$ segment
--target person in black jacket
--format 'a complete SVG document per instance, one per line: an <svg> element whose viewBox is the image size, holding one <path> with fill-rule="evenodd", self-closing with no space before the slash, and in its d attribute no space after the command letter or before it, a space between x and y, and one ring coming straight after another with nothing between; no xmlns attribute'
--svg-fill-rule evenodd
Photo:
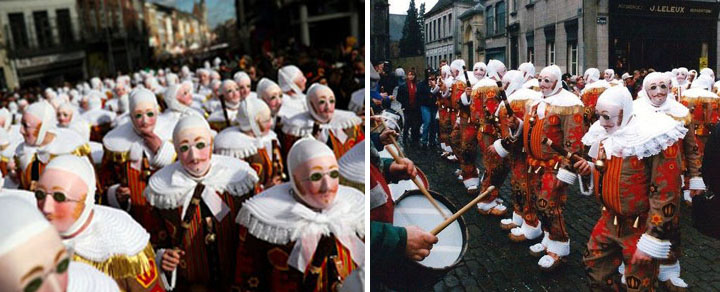
<svg viewBox="0 0 720 292"><path fill-rule="evenodd" d="M437 95L439 92L436 82L436 77L435 73L432 69L428 69L425 73L426 78L418 86L418 93L422 123L422 131L420 141L422 147L433 147L437 142L436 138L437 128L437 119L435 118L437 110Z"/></svg>
<svg viewBox="0 0 720 292"><path fill-rule="evenodd" d="M410 141L413 144L417 144L420 138L419 133L421 124L420 109L420 100L423 95L427 96L429 89L428 87L424 87L425 92L421 93L416 80L416 74L413 69L408 70L405 84L399 86L397 94L397 101L402 104L405 121L403 131L403 140L407 145ZM411 140L408 140L408 132L409 132Z"/></svg>

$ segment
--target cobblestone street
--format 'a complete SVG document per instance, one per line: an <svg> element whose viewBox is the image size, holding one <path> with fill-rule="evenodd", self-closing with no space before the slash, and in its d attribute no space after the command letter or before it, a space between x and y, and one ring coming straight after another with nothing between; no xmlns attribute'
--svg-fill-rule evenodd
<svg viewBox="0 0 720 292"><path fill-rule="evenodd" d="M568 230L571 240L571 253L565 266L550 274L544 274L537 267L537 258L530 255L528 249L529 243L514 243L509 240L507 231L501 230L499 222L501 218L493 217L485 217L472 210L463 216L469 231L469 248L462 261L442 278L435 283L412 289L418 291L587 291L587 279L582 261L582 256L591 230L600 214L600 205L595 198L582 196L576 186L569 189L568 200L565 213ZM720 291L720 241L702 235L691 226L690 209L683 204L681 213L683 256L680 260L682 268L682 277L690 286L690 291ZM435 150L424 150L408 147L404 151L428 177L431 189L444 195L459 208L471 200L460 183L453 177L452 172L457 168L456 164L442 160ZM509 178L501 188L501 196L509 210L508 217L511 213Z"/></svg>

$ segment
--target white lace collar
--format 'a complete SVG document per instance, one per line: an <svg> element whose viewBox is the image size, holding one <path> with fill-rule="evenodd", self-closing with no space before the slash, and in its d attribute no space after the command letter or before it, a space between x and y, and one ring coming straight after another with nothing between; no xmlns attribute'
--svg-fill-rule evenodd
<svg viewBox="0 0 720 292"><path fill-rule="evenodd" d="M34 154L38 153L38 159L44 164L48 163L51 157L64 154L69 154L85 144L85 140L72 130L55 128L49 131L55 134L53 141L46 145L42 146L30 146L23 142L16 148L16 154L20 159L22 170L30 163Z"/></svg>
<svg viewBox="0 0 720 292"><path fill-rule="evenodd" d="M134 256L142 252L148 244L150 239L150 235L144 228L125 212L110 207L95 205L93 209L94 214L89 225L75 237L63 240L65 244L73 249L75 253L86 259L96 262L103 262L114 256L119 255Z"/></svg>
<svg viewBox="0 0 720 292"><path fill-rule="evenodd" d="M357 190L340 185L334 203L327 209L317 213L295 200L292 195L290 183L284 183L273 187L247 200L236 217L236 222L248 228L248 232L254 236L271 244L284 245L292 242L296 242L288 261L290 265L303 272L309 262L321 236L333 234L350 252L353 259L358 265L362 265L364 256L364 245L357 236L364 237L364 196Z"/></svg>
<svg viewBox="0 0 720 292"><path fill-rule="evenodd" d="M112 152L130 152L130 159L133 161L137 161L142 158L143 152L151 161L155 154L146 146L143 138L138 134L131 121L120 125L106 134L102 141L105 148ZM162 141L169 141L171 134L171 128L166 118L161 116L157 120L155 127L153 131Z"/></svg>
<svg viewBox="0 0 720 292"><path fill-rule="evenodd" d="M641 91L638 95L638 98L633 102L635 108L639 109L668 114L676 118L683 118L689 115L689 111L687 107L678 102L673 98L669 96L666 100L662 105L658 107L652 104L645 91Z"/></svg>
<svg viewBox="0 0 720 292"><path fill-rule="evenodd" d="M232 196L241 196L253 190L255 185L259 180L255 171L244 161L231 157L215 154L211 157L211 165L206 176L199 178L194 177L187 173L179 161L165 167L156 172L150 179L144 194L150 204L160 209L171 209L181 207L183 215L187 208L196 186L201 182L206 186L202 196L203 200L219 221L229 212L229 208L216 193L228 192Z"/></svg>
<svg viewBox="0 0 720 292"><path fill-rule="evenodd" d="M345 134L341 133L345 129L362 124L362 120L353 112L336 109L330 122L322 124L319 124L321 131L316 138L323 143L327 142L328 136L329 138L328 132L332 131L339 140L344 143L344 138ZM298 137L310 136L312 133L313 127L316 122L312 117L309 112L303 112L283 121L283 133Z"/></svg>
<svg viewBox="0 0 720 292"><path fill-rule="evenodd" d="M93 267L81 262L75 261L71 261L69 267L68 274L67 291L84 291L107 292L120 292L119 288L116 282L111 278Z"/></svg>
<svg viewBox="0 0 720 292"><path fill-rule="evenodd" d="M609 159L613 156L620 157L627 157L634 156L640 159L658 154L684 137L687 131L683 124L671 118L665 114L646 111L637 111L626 126L609 135L597 120L590 128L587 134L582 138L582 142L586 145L591 146L589 155L594 158L598 158L598 150L601 142Z"/></svg>
<svg viewBox="0 0 720 292"><path fill-rule="evenodd" d="M264 148L268 155L272 155L272 145L273 141L277 141L277 135L272 130L266 136L260 137L253 137L242 132L238 126L234 126L221 131L216 137L214 143L214 151L219 154L234 157L240 159L246 159L246 158L256 154L258 150Z"/></svg>

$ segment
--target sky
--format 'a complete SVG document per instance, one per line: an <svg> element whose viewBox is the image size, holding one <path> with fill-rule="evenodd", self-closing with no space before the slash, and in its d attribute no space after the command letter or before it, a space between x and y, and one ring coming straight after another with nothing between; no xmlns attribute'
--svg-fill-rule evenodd
<svg viewBox="0 0 720 292"><path fill-rule="evenodd" d="M211 29L216 27L219 24L223 23L228 20L236 17L235 6L235 1L225 0L206 0L206 4L208 9L208 24ZM199 3L201 0L147 0L150 2L159 3L167 6L176 7L177 9L192 13L193 3L195 2Z"/></svg>
<svg viewBox="0 0 720 292"><path fill-rule="evenodd" d="M389 0L390 5L389 10L390 14L399 14L406 15L409 6L410 0ZM418 10L421 3L425 3L425 12L429 11L439 0L415 0L415 5Z"/></svg>

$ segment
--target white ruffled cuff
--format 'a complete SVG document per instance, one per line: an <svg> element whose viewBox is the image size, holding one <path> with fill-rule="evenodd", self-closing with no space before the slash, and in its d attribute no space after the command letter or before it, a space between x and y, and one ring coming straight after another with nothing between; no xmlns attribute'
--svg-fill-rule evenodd
<svg viewBox="0 0 720 292"><path fill-rule="evenodd" d="M107 194L108 204L113 207L117 209L123 209L120 203L117 198L117 190L120 186L120 184L115 184L108 188ZM124 210L129 212L131 208L131 198L128 198L128 201L127 208Z"/></svg>
<svg viewBox="0 0 720 292"><path fill-rule="evenodd" d="M173 146L169 141L165 141L158 150L151 161L151 165L156 168L161 168L168 165L172 164L174 160L176 155L175 150Z"/></svg>
<svg viewBox="0 0 720 292"><path fill-rule="evenodd" d="M589 196L593 194L594 190L594 180L592 174L595 170L595 168L593 164L587 163L590 165L591 169L591 174L589 177L589 183L586 188L583 178L579 175L578 174L579 179L579 181L578 179L579 185L580 193L585 196Z"/></svg>
<svg viewBox="0 0 720 292"><path fill-rule="evenodd" d="M508 154L509 156L509 151L502 146L502 142L501 139L497 139L493 144L495 151L501 158L505 158Z"/></svg>
<svg viewBox="0 0 720 292"><path fill-rule="evenodd" d="M465 105L470 105L471 101L470 101L465 93L464 92L461 96L461 100L464 106Z"/></svg>
<svg viewBox="0 0 720 292"><path fill-rule="evenodd" d="M174 290L175 286L175 282L172 276L169 280L167 276L169 274L168 273L162 269L162 258L166 250L167 249L159 249L156 251L156 255L155 260L158 266L159 266L160 276L162 283L167 291L171 291ZM174 271L170 273L172 275L176 273L176 271Z"/></svg>
<svg viewBox="0 0 720 292"><path fill-rule="evenodd" d="M524 222L521 226L521 229L526 238L526 239L531 240L535 239L541 235L543 235L543 232L541 226L541 222L538 222L538 226L534 227ZM545 244L550 239L546 239L548 240L544 240Z"/></svg>
<svg viewBox="0 0 720 292"><path fill-rule="evenodd" d="M560 168L557 175L557 179L569 185L573 185L574 184L576 179L577 179L577 175L574 173L567 170L563 168Z"/></svg>
<svg viewBox="0 0 720 292"><path fill-rule="evenodd" d="M569 240L566 242L557 241L548 239L547 244L547 251L550 252L554 253L561 257L569 255L570 251L570 247Z"/></svg>
<svg viewBox="0 0 720 292"><path fill-rule="evenodd" d="M706 185L705 187L704 181L702 177L691 177L689 181L689 189L692 190L706 190Z"/></svg>
<svg viewBox="0 0 720 292"><path fill-rule="evenodd" d="M637 249L638 249L652 257L658 259L664 259L668 258L671 246L671 242L658 239L648 234L643 234L637 244Z"/></svg>
<svg viewBox="0 0 720 292"><path fill-rule="evenodd" d="M518 226L522 226L524 221L522 215L519 214L515 212L513 212L512 215L512 223Z"/></svg>

